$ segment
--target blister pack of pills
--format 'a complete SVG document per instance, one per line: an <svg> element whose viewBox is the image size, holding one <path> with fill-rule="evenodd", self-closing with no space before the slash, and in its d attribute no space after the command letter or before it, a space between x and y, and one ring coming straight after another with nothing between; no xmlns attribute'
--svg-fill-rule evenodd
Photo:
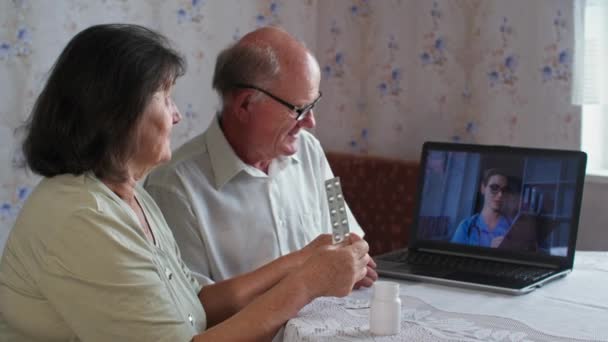
<svg viewBox="0 0 608 342"><path fill-rule="evenodd" d="M339 176L325 181L325 185L329 210L331 226L332 226L332 239L334 244L342 242L347 237L350 230L346 213L346 209Z"/></svg>

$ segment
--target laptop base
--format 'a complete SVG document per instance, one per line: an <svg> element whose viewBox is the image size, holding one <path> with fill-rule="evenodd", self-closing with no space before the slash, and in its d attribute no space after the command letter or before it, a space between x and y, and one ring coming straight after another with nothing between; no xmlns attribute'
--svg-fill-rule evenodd
<svg viewBox="0 0 608 342"><path fill-rule="evenodd" d="M537 268L526 265L520 265L505 263L507 267L516 270L522 269L525 273L529 269L534 270L535 277L518 275L506 276L501 271L491 272L482 269L477 270L461 266L455 266L456 262L462 264L461 259L472 259L465 256L443 255L437 254L440 258L448 260L454 258L455 262L451 262L449 267L440 265L413 263L405 261L391 261L414 253L432 255L432 253L403 249L375 257L379 276L413 280L417 280L467 288L479 289L511 295L523 295L543 286L547 282L566 276L571 270L552 270L544 268ZM499 265L498 261L474 260L475 263L481 262L487 265Z"/></svg>

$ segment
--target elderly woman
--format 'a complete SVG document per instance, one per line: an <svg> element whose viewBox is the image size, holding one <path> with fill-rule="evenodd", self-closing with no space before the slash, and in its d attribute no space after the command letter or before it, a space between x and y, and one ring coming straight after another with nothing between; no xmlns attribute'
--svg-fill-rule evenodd
<svg viewBox="0 0 608 342"><path fill-rule="evenodd" d="M348 244L333 246L329 236L321 236L302 249L278 259L253 272L201 288L183 262L173 237L157 206L137 182L155 166L171 159L170 136L172 126L182 119L171 95L176 78L184 73L184 62L161 35L142 27L133 25L99 25L87 29L75 36L60 55L33 110L23 148L30 169L44 177L25 204L9 237L0 265L0 310L5 321L18 339L73 341L118 341L269 340L285 322L315 297L327 295L340 296L347 295L354 284L366 275L368 245L355 235Z"/></svg>

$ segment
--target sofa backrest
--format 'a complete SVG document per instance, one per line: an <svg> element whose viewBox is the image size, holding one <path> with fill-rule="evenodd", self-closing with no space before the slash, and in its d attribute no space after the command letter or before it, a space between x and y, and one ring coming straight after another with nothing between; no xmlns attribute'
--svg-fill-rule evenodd
<svg viewBox="0 0 608 342"><path fill-rule="evenodd" d="M344 196L355 217L365 232L367 240L370 246L370 255L380 254L407 246L409 229L413 221L414 202L417 189L419 163L415 161L409 161L366 155L361 155L331 151L326 153L327 158L334 174L340 177Z"/></svg>

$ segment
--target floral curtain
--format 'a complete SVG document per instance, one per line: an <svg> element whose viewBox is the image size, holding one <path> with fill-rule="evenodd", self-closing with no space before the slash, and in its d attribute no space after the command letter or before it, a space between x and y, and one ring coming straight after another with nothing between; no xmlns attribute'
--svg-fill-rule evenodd
<svg viewBox="0 0 608 342"><path fill-rule="evenodd" d="M93 2L82 0L13 0L0 2L0 165L0 251L19 210L38 179L22 167L23 158L19 149L20 125L27 116L51 66L61 50L74 34L90 25L107 22L126 22L144 24L167 35L188 60L188 73L176 83L176 101L185 118L174 130L173 148L204 130L218 108L218 101L210 86L215 56L224 47L252 29L266 25L280 25L302 40L317 55L323 74L321 89L325 95L316 112L318 126L315 133L326 149L417 159L422 143L428 140L577 148L579 143L580 109L570 103L573 43L573 3L569 0L335 0L329 1L301 0L102 0Z"/></svg>

